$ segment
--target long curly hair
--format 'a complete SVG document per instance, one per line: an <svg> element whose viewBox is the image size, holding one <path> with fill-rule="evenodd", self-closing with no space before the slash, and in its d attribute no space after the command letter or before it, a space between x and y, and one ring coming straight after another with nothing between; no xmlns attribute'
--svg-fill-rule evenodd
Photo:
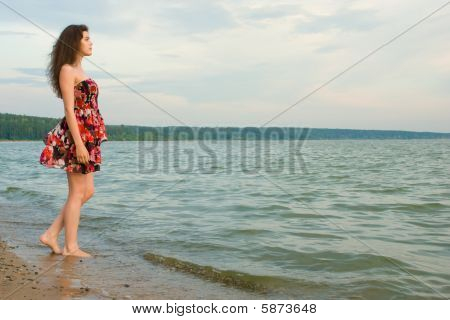
<svg viewBox="0 0 450 320"><path fill-rule="evenodd" d="M61 68L65 64L72 64L76 61L76 56L80 49L80 45L83 34L83 31L89 31L87 26L83 24L75 25L72 24L66 27L61 33L59 37L54 44L51 53L49 54L50 58L46 71L52 89L58 98L62 98L61 89L59 83L59 76Z"/></svg>

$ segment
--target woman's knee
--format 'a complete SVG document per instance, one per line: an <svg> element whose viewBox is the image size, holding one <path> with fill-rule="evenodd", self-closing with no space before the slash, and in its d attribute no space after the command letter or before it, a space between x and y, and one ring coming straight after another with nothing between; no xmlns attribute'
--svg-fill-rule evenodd
<svg viewBox="0 0 450 320"><path fill-rule="evenodd" d="M84 193L81 191L69 191L68 202L73 201L78 202L82 204L84 201Z"/></svg>
<svg viewBox="0 0 450 320"><path fill-rule="evenodd" d="M79 173L68 173L69 187L69 198L70 198L76 201L80 201L82 204L89 200L94 194L94 189L93 184L91 180L92 178L86 175Z"/></svg>
<svg viewBox="0 0 450 320"><path fill-rule="evenodd" d="M95 191L94 189L87 189L84 194L83 201L83 203L87 201L94 195Z"/></svg>

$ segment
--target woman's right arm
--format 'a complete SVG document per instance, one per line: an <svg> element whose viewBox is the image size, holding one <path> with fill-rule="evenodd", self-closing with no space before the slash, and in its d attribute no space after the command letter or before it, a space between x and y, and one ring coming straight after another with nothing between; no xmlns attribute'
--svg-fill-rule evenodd
<svg viewBox="0 0 450 320"><path fill-rule="evenodd" d="M75 116L74 109L74 87L75 77L71 67L67 65L63 65L60 72L59 78L59 82L61 90L63 100L64 104L64 110L69 130L73 138L76 148L77 158L79 162L83 163L87 163L89 159L89 155L81 137L79 128L77 120Z"/></svg>
<svg viewBox="0 0 450 320"><path fill-rule="evenodd" d="M75 142L76 146L83 144L77 122L74 112L74 86L75 78L73 73L71 69L68 65L63 65L60 72L59 78L59 82L61 90L63 100L64 104L64 110L69 129Z"/></svg>

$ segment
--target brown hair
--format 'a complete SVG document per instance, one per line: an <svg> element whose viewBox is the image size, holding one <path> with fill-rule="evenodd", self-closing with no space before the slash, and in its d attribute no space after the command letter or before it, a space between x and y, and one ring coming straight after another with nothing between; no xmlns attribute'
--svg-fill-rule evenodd
<svg viewBox="0 0 450 320"><path fill-rule="evenodd" d="M54 44L50 55L50 61L47 67L47 74L52 89L58 98L62 98L62 95L59 83L59 76L61 68L65 64L72 64L76 61L76 56L80 48L80 43L83 35L83 31L88 31L88 27L83 24L78 25L69 25L62 31L59 37Z"/></svg>

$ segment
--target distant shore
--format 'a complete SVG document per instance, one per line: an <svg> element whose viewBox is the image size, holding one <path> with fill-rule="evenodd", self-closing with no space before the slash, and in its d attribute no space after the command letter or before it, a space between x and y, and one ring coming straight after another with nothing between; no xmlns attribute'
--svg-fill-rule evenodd
<svg viewBox="0 0 450 320"><path fill-rule="evenodd" d="M23 142L36 141L40 141L38 140L14 140L0 139L0 142Z"/></svg>

